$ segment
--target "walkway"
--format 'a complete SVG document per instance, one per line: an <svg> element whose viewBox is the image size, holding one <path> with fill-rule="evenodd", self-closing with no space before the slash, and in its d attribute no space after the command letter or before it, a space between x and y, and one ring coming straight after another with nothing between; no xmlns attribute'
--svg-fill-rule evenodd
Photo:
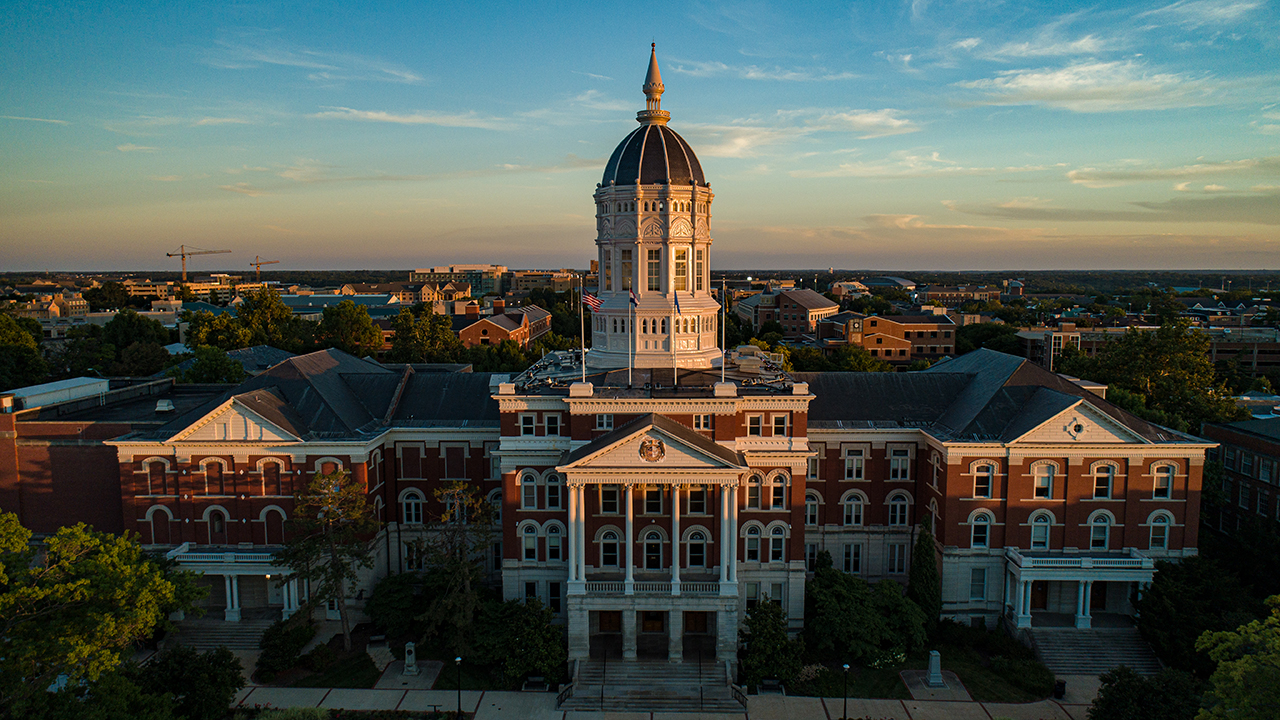
<svg viewBox="0 0 1280 720"><path fill-rule="evenodd" d="M555 693L492 692L462 691L461 697L462 710L475 714L475 720L828 720L841 717L844 702L839 698L750 696L746 713L561 711L555 708ZM1080 701L1079 695L1089 694L1088 678L1067 678L1070 691L1073 679L1081 692L1071 694L1062 702L1049 700L1025 704L900 700L848 698L849 717L879 720L991 720L998 718L1013 720L1086 720L1089 700ZM458 702L458 692L443 690L340 689L252 687L240 691L234 704L249 706L259 705L275 707L317 707L354 710L454 710ZM1096 677L1091 688L1096 691Z"/></svg>

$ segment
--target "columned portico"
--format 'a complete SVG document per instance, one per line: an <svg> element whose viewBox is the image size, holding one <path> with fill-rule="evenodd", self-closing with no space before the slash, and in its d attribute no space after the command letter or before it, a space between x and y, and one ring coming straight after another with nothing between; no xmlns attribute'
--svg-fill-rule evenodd
<svg viewBox="0 0 1280 720"><path fill-rule="evenodd" d="M1154 560L1133 548L1118 552L1084 554L1059 551L1029 553L1006 547L1006 608L1016 628L1028 628L1032 627L1033 590L1041 583L1065 584L1074 585L1074 605L1069 602L1057 612L1066 612L1068 608L1074 609L1074 626L1083 629L1092 627L1092 601L1095 583L1150 583L1155 573ZM1041 584L1041 603L1046 592Z"/></svg>

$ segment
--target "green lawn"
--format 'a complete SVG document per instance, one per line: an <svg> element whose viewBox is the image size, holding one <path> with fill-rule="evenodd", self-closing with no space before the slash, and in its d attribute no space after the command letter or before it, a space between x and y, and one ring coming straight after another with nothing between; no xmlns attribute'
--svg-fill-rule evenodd
<svg viewBox="0 0 1280 720"><path fill-rule="evenodd" d="M465 661L461 664L461 685L463 690L506 690L507 688L494 685L490 667L474 665ZM458 689L459 670L451 658L443 661L444 665L433 687L437 690L454 690Z"/></svg>
<svg viewBox="0 0 1280 720"><path fill-rule="evenodd" d="M1013 684L991 668L984 666L982 655L972 648L944 645L936 648L941 652L943 669L955 672L975 701L1023 703L1043 699ZM904 662L885 668L854 667L849 672L848 689L850 697L869 698L910 699L910 694L898 673L905 669L925 670L928 666L928 655L920 651L909 656ZM797 691L824 697L841 697L844 681L840 667L836 665Z"/></svg>
<svg viewBox="0 0 1280 720"><path fill-rule="evenodd" d="M294 683L293 687L369 688L373 688L381 674L372 660L366 653L362 652L336 662L323 672L307 676Z"/></svg>

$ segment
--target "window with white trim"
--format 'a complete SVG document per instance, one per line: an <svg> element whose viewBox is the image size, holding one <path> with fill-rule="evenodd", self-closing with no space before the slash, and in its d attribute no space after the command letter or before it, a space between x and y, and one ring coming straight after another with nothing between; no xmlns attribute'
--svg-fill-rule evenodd
<svg viewBox="0 0 1280 720"><path fill-rule="evenodd" d="M1111 525L1110 517L1100 512L1092 518L1090 522L1090 550L1107 550L1109 547L1109 536Z"/></svg>
<svg viewBox="0 0 1280 720"><path fill-rule="evenodd" d="M849 495L843 502L843 524L847 526L861 526L863 523L863 513L864 501L862 497L858 495Z"/></svg>
<svg viewBox="0 0 1280 720"><path fill-rule="evenodd" d="M1150 520L1150 528L1149 549L1156 550L1164 550L1168 549L1168 539L1170 522L1169 518L1166 514L1160 513L1152 516Z"/></svg>
<svg viewBox="0 0 1280 720"><path fill-rule="evenodd" d="M406 524L422 524L423 520L423 498L421 494L415 490L405 494L402 503L402 508L403 522Z"/></svg>
<svg viewBox="0 0 1280 720"><path fill-rule="evenodd" d="M523 543L523 558L527 561L537 561L537 529L531 525L525 527L522 533Z"/></svg>
<svg viewBox="0 0 1280 720"><path fill-rule="evenodd" d="M770 532L770 562L780 562L784 561L785 538L785 530L779 526L775 526Z"/></svg>
<svg viewBox="0 0 1280 720"><path fill-rule="evenodd" d="M776 437L786 436L788 428L788 416L784 414L779 415L774 415L772 418L772 435Z"/></svg>
<svg viewBox="0 0 1280 720"><path fill-rule="evenodd" d="M693 486L688 490L687 510L688 514L699 515L706 514L707 498L707 491L705 487L699 486Z"/></svg>
<svg viewBox="0 0 1280 720"><path fill-rule="evenodd" d="M600 486L601 509L601 513L613 515L620 513L619 496L620 492L618 486Z"/></svg>
<svg viewBox="0 0 1280 720"><path fill-rule="evenodd" d="M536 414L529 413L519 415L520 431L520 436L532 436L536 434Z"/></svg>
<svg viewBox="0 0 1280 720"><path fill-rule="evenodd" d="M617 567L619 564L619 535L610 529L601 535L600 549L601 555L601 565L604 567Z"/></svg>
<svg viewBox="0 0 1280 720"><path fill-rule="evenodd" d="M1048 549L1050 536L1051 520L1047 514L1043 513L1039 513L1031 518L1031 550Z"/></svg>
<svg viewBox="0 0 1280 720"><path fill-rule="evenodd" d="M777 510L785 509L786 503L786 492L787 488L785 476L776 475L771 478L771 505L772 509Z"/></svg>
<svg viewBox="0 0 1280 720"><path fill-rule="evenodd" d="M888 504L889 508L889 526L904 526L908 524L908 510L909 502L907 496L901 493L898 493L890 497Z"/></svg>
<svg viewBox="0 0 1280 720"><path fill-rule="evenodd" d="M695 414L693 417L693 426L695 430L702 431L708 431L712 430L712 414Z"/></svg>
<svg viewBox="0 0 1280 720"><path fill-rule="evenodd" d="M1113 490L1115 473L1115 468L1108 464L1101 464L1094 467L1094 482L1093 497L1096 499L1110 499Z"/></svg>
<svg viewBox="0 0 1280 720"><path fill-rule="evenodd" d="M1154 471L1153 498L1158 499L1167 499L1171 498L1173 484L1176 472L1176 467L1172 465L1162 465L1153 469Z"/></svg>
<svg viewBox="0 0 1280 720"><path fill-rule="evenodd" d="M546 487L545 491L546 501L546 509L560 509L561 505L561 480L559 475L552 473L546 479Z"/></svg>
<svg viewBox="0 0 1280 720"><path fill-rule="evenodd" d="M975 468L973 497L978 498L990 498L992 494L994 470L994 466L987 464L981 464Z"/></svg>
<svg viewBox="0 0 1280 720"><path fill-rule="evenodd" d="M644 568L648 570L657 570L662 569L663 551L663 544L662 535L655 530L649 532L645 535L643 543L644 563Z"/></svg>
<svg viewBox="0 0 1280 720"><path fill-rule="evenodd" d="M645 502L645 514L654 515L660 515L663 511L663 492L662 488L646 488L644 492Z"/></svg>
<svg viewBox="0 0 1280 720"><path fill-rule="evenodd" d="M763 484L763 477L759 475L752 475L747 482L747 509L761 509L761 499Z"/></svg>
<svg viewBox="0 0 1280 720"><path fill-rule="evenodd" d="M746 534L746 541L745 545L746 551L745 558L747 561L756 562L760 562L760 550L761 532L759 527L755 526L747 527Z"/></svg>
<svg viewBox="0 0 1280 720"><path fill-rule="evenodd" d="M806 493L805 508L805 522L806 526L817 526L819 523L819 499L816 493Z"/></svg>
<svg viewBox="0 0 1280 720"><path fill-rule="evenodd" d="M844 480L864 480L864 451L861 449L848 449L845 451L844 464Z"/></svg>
<svg viewBox="0 0 1280 720"><path fill-rule="evenodd" d="M545 435L550 436L559 436L561 433L560 415L556 413L549 413L544 416Z"/></svg>
<svg viewBox="0 0 1280 720"><path fill-rule="evenodd" d="M986 597L986 568L972 568L971 571L969 597L970 601L985 601Z"/></svg>
<svg viewBox="0 0 1280 720"><path fill-rule="evenodd" d="M891 543L888 545L887 572L891 574L902 574L906 573L906 557L907 545L903 543Z"/></svg>
<svg viewBox="0 0 1280 720"><path fill-rule="evenodd" d="M1034 467L1033 472L1034 498L1052 499L1053 495L1053 482L1056 471L1056 466L1046 463Z"/></svg>
<svg viewBox="0 0 1280 720"><path fill-rule="evenodd" d="M547 559L557 561L562 559L563 538L560 527L553 525L546 528Z"/></svg>
<svg viewBox="0 0 1280 720"><path fill-rule="evenodd" d="M704 567L706 564L706 534L700 531L694 531L689 536L687 543L687 565L692 568L699 567Z"/></svg>
<svg viewBox="0 0 1280 720"><path fill-rule="evenodd" d="M862 559L862 544L845 544L844 549L843 568L844 572L852 574L860 574L862 571L861 559Z"/></svg>
<svg viewBox="0 0 1280 720"><path fill-rule="evenodd" d="M747 436L762 436L763 420L763 415L749 415L747 418Z"/></svg>
<svg viewBox="0 0 1280 720"><path fill-rule="evenodd" d="M612 430L614 426L614 416L611 414L597 414L595 417L595 430Z"/></svg>
<svg viewBox="0 0 1280 720"><path fill-rule="evenodd" d="M991 515L985 513L979 513L973 517L971 525L971 548L988 548L990 539L990 528L992 521Z"/></svg>
<svg viewBox="0 0 1280 720"><path fill-rule="evenodd" d="M521 486L521 497L522 501L521 505L522 509L533 510L537 510L537 484L536 477L530 474L522 475Z"/></svg>
<svg viewBox="0 0 1280 720"><path fill-rule="evenodd" d="M890 480L905 480L910 479L910 451L906 449L892 449L890 452Z"/></svg>

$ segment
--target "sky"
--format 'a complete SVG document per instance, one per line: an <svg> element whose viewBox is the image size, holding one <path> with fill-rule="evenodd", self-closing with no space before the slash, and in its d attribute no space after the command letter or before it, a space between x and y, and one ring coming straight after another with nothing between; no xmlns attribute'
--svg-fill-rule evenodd
<svg viewBox="0 0 1280 720"><path fill-rule="evenodd" d="M233 252L189 259L192 271L245 270L255 256L278 261L277 269L391 269L483 261L523 268L584 267L595 254L593 193L610 152L635 125L651 43L656 43L671 124L696 150L714 192L712 268L985 269L1276 269L1280 263L1280 0L1158 0L1154 2L914 1L826 2L376 2L43 2L8 5L0 26L0 270L177 270L179 244Z"/></svg>

